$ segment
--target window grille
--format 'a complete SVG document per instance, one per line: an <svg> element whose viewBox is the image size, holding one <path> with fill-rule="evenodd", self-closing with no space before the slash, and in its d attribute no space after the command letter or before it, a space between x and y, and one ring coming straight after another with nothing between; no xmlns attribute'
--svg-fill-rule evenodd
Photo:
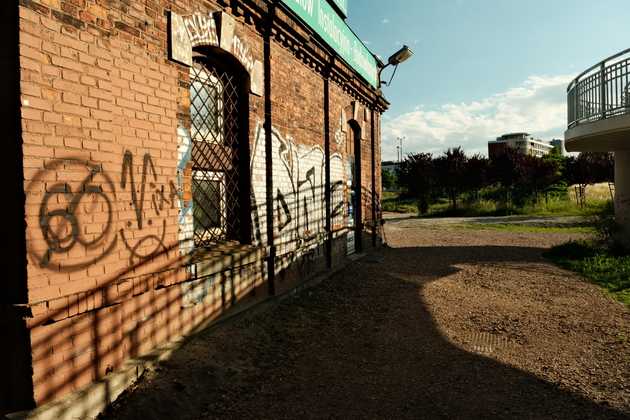
<svg viewBox="0 0 630 420"><path fill-rule="evenodd" d="M190 88L191 137L193 141L192 154L192 178L194 241L197 247L209 246L214 243L233 240L244 241L245 226L248 222L243 217L244 205L241 176L246 176L242 171L244 154L239 150L240 128L241 115L239 115L242 99L240 79L229 71L224 71L202 59L196 59L190 70L191 83Z"/></svg>

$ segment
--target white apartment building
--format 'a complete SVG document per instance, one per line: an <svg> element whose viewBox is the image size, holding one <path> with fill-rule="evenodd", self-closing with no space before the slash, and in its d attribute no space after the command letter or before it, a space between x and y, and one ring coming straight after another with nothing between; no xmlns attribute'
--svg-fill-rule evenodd
<svg viewBox="0 0 630 420"><path fill-rule="evenodd" d="M512 133L503 135L497 138L496 141L490 141L488 144L488 153L490 158L495 157L500 154L508 147L515 149L524 154L539 157L547 155L554 149L554 145L539 139L536 139L528 133Z"/></svg>

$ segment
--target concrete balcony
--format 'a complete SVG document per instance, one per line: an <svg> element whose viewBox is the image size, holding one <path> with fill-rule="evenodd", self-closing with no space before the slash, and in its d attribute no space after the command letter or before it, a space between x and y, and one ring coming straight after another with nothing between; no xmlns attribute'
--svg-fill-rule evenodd
<svg viewBox="0 0 630 420"><path fill-rule="evenodd" d="M568 151L613 151L630 150L630 49L627 49L593 66L578 76L568 87L568 128L565 133L566 147Z"/></svg>
<svg viewBox="0 0 630 420"><path fill-rule="evenodd" d="M621 229L618 235L618 240L630 249L630 49L627 49L591 67L572 81L568 88L568 128L565 133L566 150L574 152L590 151L601 152L614 152L615 158L615 218Z"/></svg>

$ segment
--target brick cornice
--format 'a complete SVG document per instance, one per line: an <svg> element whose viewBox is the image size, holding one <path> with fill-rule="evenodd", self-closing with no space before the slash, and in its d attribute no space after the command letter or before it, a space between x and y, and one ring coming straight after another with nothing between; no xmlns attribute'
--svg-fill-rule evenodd
<svg viewBox="0 0 630 420"><path fill-rule="evenodd" d="M288 50L298 59L322 77L328 77L331 81L339 86L348 94L361 103L381 113L386 111L390 103L384 98L381 92L368 84L333 51L329 47L318 40L316 35L310 28L306 27L294 16L283 7L279 6L275 8L272 24L272 35L274 40ZM237 0L231 3L230 9L235 16L242 17L242 23L253 25L262 34L264 30L264 23L270 12L270 1L256 0ZM218 3L226 3L222 1Z"/></svg>

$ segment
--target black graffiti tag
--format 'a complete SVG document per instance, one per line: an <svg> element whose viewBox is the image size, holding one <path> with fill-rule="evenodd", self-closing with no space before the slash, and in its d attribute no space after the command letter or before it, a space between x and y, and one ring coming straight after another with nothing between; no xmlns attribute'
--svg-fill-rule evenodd
<svg viewBox="0 0 630 420"><path fill-rule="evenodd" d="M285 198L284 194L278 188L276 197L277 203L277 207L276 211L278 222L278 230L281 232L291 223L292 219L291 213ZM282 208L283 218L280 211Z"/></svg>
<svg viewBox="0 0 630 420"><path fill-rule="evenodd" d="M178 196L177 191L171 180L170 185L171 191L167 199L163 185L158 189L157 184L157 174L150 154L144 154L140 184L136 185L134 174L133 157L132 152L126 151L123 160L122 166L121 189L125 189L129 186L132 198L131 204L135 212L138 230L143 230L145 214L144 207L147 186L152 190L151 201L156 217L160 216L166 203L173 208ZM130 264L136 259L143 260L151 257L161 250L166 251L167 247L164 242L166 229L166 219L163 219L159 235L152 234L144 236L133 245L125 233L125 229L121 228L120 233L123 242L130 253ZM143 253L139 252L143 247L154 243L149 252ZM153 225L153 219L147 219L147 225ZM132 228L133 224L130 220L127 224L127 228Z"/></svg>
<svg viewBox="0 0 630 420"><path fill-rule="evenodd" d="M137 185L134 175L133 155L127 150L123 159L120 187L124 190L129 188L131 193L131 206L134 211L136 224L129 220L126 226L115 227L114 213L118 212L115 184L101 166L84 160L71 158L54 160L46 163L44 168L37 172L27 187L27 205L33 200L42 199L37 205L39 231L28 229L28 252L40 267L63 272L71 272L80 270L99 262L116 248L119 234L130 254L130 264L149 258L166 249L165 241L166 221L163 213L167 206L174 209L179 196L174 183L170 181L167 186L157 184L157 174L150 155L144 154L140 181ZM155 218L161 218L156 233L142 234L142 230L153 225ZM145 202L149 203L153 212L147 220ZM141 234L129 232L135 228ZM149 193L149 200L144 201Z"/></svg>
<svg viewBox="0 0 630 420"><path fill-rule="evenodd" d="M331 217L333 218L343 214L343 211L345 207L345 204L342 196L341 198L333 201L333 202L337 201L331 213ZM343 194L343 188L344 184L343 181L338 181L333 183L331 189L331 196L335 197L339 194Z"/></svg>
<svg viewBox="0 0 630 420"><path fill-rule="evenodd" d="M61 271L74 271L96 263L110 253L116 245L116 236L112 234L112 202L107 193L115 194L114 184L101 167L84 161L72 159L55 160L48 164L47 168L38 172L30 185L39 184L46 174L56 172L61 167L74 174L86 171L86 175L74 192L71 182L58 182L48 187L39 206L39 227L48 249L42 253L30 249L42 268L54 267ZM78 245L84 248L85 254L80 262L65 263L63 259L55 261L55 254L65 254L70 252ZM96 223L90 219L97 213L106 215L106 220ZM85 229L88 224L101 227L88 234Z"/></svg>

